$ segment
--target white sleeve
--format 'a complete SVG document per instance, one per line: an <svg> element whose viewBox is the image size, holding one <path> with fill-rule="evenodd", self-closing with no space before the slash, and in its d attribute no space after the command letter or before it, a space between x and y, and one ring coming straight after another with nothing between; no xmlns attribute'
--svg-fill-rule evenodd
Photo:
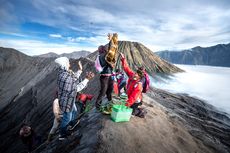
<svg viewBox="0 0 230 153"><path fill-rule="evenodd" d="M78 83L75 87L75 91L78 92L84 89L86 86L89 80L85 78L82 82Z"/></svg>

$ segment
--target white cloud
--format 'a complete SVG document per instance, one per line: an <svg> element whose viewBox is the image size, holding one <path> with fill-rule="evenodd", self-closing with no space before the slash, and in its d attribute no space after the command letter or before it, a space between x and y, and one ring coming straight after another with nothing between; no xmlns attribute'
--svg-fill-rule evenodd
<svg viewBox="0 0 230 153"><path fill-rule="evenodd" d="M11 32L0 31L0 34L4 34L13 36L22 37L29 37L26 35L21 33L17 33Z"/></svg>
<svg viewBox="0 0 230 153"><path fill-rule="evenodd" d="M109 2L102 0L95 1L91 0L87 1L83 0L67 2L65 1L53 1L55 0L39 1L33 0L31 3L31 9L34 9L33 14L28 13L24 16L22 18L32 22L43 24L57 28L61 27L63 32L71 30L72 35L65 37L59 34L46 34L51 37L58 38L62 38L64 44L68 42L73 44L76 43L90 44L91 46L95 46L107 43L106 33L111 32L117 32L119 35L119 40L137 41L145 45L154 51L176 49L185 49L194 47L199 45L204 47L218 44L219 43L228 43L230 39L230 10L230 3L226 0L221 1L209 0L200 1L196 0L190 1L179 0L175 2L170 0L164 0L160 1L148 0L139 1L135 0L125 0L109 1Z"/></svg>
<svg viewBox="0 0 230 153"><path fill-rule="evenodd" d="M62 35L58 34L49 34L49 37L58 38L62 38Z"/></svg>
<svg viewBox="0 0 230 153"><path fill-rule="evenodd" d="M26 54L31 56L34 55L38 55L50 52L53 52L58 54L65 53L69 53L75 51L85 50L90 51L96 51L97 47L97 46L90 47L84 46L83 46L80 44L71 44L65 43L61 44L53 43L48 43L40 41L34 40L14 40L10 39L6 40L4 39L0 39L0 46L4 47L13 48L18 50Z"/></svg>

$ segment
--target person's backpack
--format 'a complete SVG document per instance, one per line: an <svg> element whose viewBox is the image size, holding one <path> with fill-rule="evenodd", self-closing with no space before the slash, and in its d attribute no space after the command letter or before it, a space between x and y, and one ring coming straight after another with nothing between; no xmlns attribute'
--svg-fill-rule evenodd
<svg viewBox="0 0 230 153"><path fill-rule="evenodd" d="M103 69L102 65L101 67L99 56L101 55L98 55L95 61L95 65L94 63L96 70L100 73Z"/></svg>
<svg viewBox="0 0 230 153"><path fill-rule="evenodd" d="M106 67L105 55L103 54L99 55L98 55L95 61L95 65L94 63L96 70L100 73L103 69L105 65Z"/></svg>
<svg viewBox="0 0 230 153"><path fill-rule="evenodd" d="M143 88L142 92L145 93L149 90L150 86L150 80L149 76L145 71L144 76L141 80L143 87Z"/></svg>

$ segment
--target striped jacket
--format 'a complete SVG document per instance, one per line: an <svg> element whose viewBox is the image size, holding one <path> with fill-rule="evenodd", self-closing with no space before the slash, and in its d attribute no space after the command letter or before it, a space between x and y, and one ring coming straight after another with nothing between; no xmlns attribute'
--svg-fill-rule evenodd
<svg viewBox="0 0 230 153"><path fill-rule="evenodd" d="M58 82L58 96L60 108L62 111L63 112L70 112L72 109L74 102L75 104L75 99L77 92L81 91L87 84L89 80L87 79L85 79L81 82L79 82L79 78L82 72L83 71L79 70L75 73L73 73L61 68L59 68L58 75L57 84Z"/></svg>

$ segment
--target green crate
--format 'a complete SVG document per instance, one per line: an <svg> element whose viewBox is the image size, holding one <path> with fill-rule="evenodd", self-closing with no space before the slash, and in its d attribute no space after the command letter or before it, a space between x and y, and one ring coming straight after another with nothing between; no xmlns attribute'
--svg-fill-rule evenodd
<svg viewBox="0 0 230 153"><path fill-rule="evenodd" d="M114 122L125 122L129 121L132 113L132 108L126 107L128 106L120 105L113 105L112 109L111 118Z"/></svg>

